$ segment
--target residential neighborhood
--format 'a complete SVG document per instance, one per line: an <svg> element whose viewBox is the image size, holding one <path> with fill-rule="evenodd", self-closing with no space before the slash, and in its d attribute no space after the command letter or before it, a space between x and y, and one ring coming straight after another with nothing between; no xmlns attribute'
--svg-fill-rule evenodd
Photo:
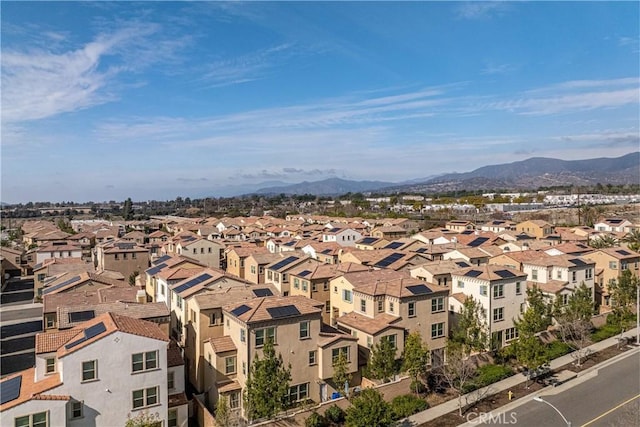
<svg viewBox="0 0 640 427"><path fill-rule="evenodd" d="M250 423L257 418L248 396L257 361L268 356L263 347L271 344L288 370L285 411L325 403L368 387L383 385L390 380L375 375L370 363L387 344L392 350L391 361L399 367L405 362L409 336L418 336L427 352L424 369L433 373L448 365L448 345L471 302L480 309L476 322L488 339L480 353L497 353L519 342L519 323L530 304L527 297L538 291L548 307L567 306L578 291L585 288L595 316L607 315L617 309L612 294L625 273L638 278L640 259L637 237L640 224L621 217L602 217L590 227L561 227L541 220L477 223L452 219L441 227L422 229L418 220L403 228L398 220L304 216L286 219L267 216L243 217L159 217L144 221L74 221L70 233L63 233L55 223L45 220L23 221L18 234L22 238L2 247L3 292L17 279L32 278L34 303L41 306L42 329L35 332L34 365L15 372L3 371L2 417L47 425L124 425L127 420L148 412L160 426L210 425L224 404L235 426ZM391 377L400 378L407 373L399 368ZM104 415L107 395L110 415ZM131 364L130 370L122 369L125 361ZM615 238L611 247L601 244ZM337 362L344 355L344 368Z"/></svg>

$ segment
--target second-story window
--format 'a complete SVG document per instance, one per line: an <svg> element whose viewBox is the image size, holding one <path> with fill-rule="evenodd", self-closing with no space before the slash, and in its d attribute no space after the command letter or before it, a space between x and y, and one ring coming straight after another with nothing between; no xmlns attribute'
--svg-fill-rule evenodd
<svg viewBox="0 0 640 427"><path fill-rule="evenodd" d="M299 323L299 338L301 339L305 339L310 337L310 322L308 321L304 321Z"/></svg>
<svg viewBox="0 0 640 427"><path fill-rule="evenodd" d="M352 294L350 290L343 290L343 294L342 297L344 301L348 302L352 302Z"/></svg>
<svg viewBox="0 0 640 427"><path fill-rule="evenodd" d="M384 310L384 300L378 300L378 312L383 312Z"/></svg>
<svg viewBox="0 0 640 427"><path fill-rule="evenodd" d="M168 371L167 376L167 387L170 391L171 390L175 388L175 372L173 371Z"/></svg>
<svg viewBox="0 0 640 427"><path fill-rule="evenodd" d="M158 351L149 351L151 352L137 353L132 355L132 372L137 372L155 369L158 367Z"/></svg>
<svg viewBox="0 0 640 427"><path fill-rule="evenodd" d="M521 283L522 282L516 282L516 295L520 295L522 294Z"/></svg>
<svg viewBox="0 0 640 427"><path fill-rule="evenodd" d="M56 368L55 358L47 358L46 361L46 372L47 374L55 372Z"/></svg>
<svg viewBox="0 0 640 427"><path fill-rule="evenodd" d="M82 362L82 381L89 381L97 379L97 360L88 361Z"/></svg>
<svg viewBox="0 0 640 427"><path fill-rule="evenodd" d="M229 375L231 374L235 374L236 372L236 356L225 357L225 374Z"/></svg>
<svg viewBox="0 0 640 427"><path fill-rule="evenodd" d="M255 347L262 347L267 340L271 340L271 342L275 344L277 343L276 338L276 327L270 327L268 328L260 329L256 330L255 341Z"/></svg>
<svg viewBox="0 0 640 427"><path fill-rule="evenodd" d="M534 269L531 271L532 279L533 280L537 280L538 278L538 270Z"/></svg>
<svg viewBox="0 0 640 427"><path fill-rule="evenodd" d="M240 340L241 342L245 342L246 340L246 334L245 329L240 329Z"/></svg>
<svg viewBox="0 0 640 427"><path fill-rule="evenodd" d="M415 309L415 302L409 302L408 305L408 317L414 317L416 316Z"/></svg>
<svg viewBox="0 0 640 427"><path fill-rule="evenodd" d="M438 298L434 298L431 300L432 306L432 313L440 312L444 311L444 297L436 297Z"/></svg>
<svg viewBox="0 0 640 427"><path fill-rule="evenodd" d="M493 287L493 298L496 299L503 298L504 296L504 285L500 284Z"/></svg>
<svg viewBox="0 0 640 427"><path fill-rule="evenodd" d="M361 298L360 301L360 311L364 313L365 311L366 313L366 300Z"/></svg>

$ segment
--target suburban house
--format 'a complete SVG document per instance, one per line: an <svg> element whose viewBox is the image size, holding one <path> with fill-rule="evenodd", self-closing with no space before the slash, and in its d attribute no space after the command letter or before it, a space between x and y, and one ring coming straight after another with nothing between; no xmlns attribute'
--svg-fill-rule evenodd
<svg viewBox="0 0 640 427"><path fill-rule="evenodd" d="M377 227L372 229L370 235L375 238L384 239L389 241L405 237L408 235L408 230L396 225Z"/></svg>
<svg viewBox="0 0 640 427"><path fill-rule="evenodd" d="M625 233L630 231L633 227L633 223L628 220L621 218L603 218L593 225L594 230L600 232Z"/></svg>
<svg viewBox="0 0 640 427"><path fill-rule="evenodd" d="M540 239L546 238L547 236L552 235L555 231L553 225L545 221L541 220L528 220L516 224L516 232L525 233L529 235L535 236L535 238Z"/></svg>
<svg viewBox="0 0 640 427"><path fill-rule="evenodd" d="M275 253L267 252L262 253L262 252L253 253L245 259L245 279L254 284L261 284L265 283L265 270L268 265L282 259L282 255Z"/></svg>
<svg viewBox="0 0 640 427"><path fill-rule="evenodd" d="M33 270L34 276L35 296L41 296L46 278L59 276L65 273L73 274L74 273L91 272L95 271L93 265L78 258L50 258L41 263L35 265Z"/></svg>
<svg viewBox="0 0 640 427"><path fill-rule="evenodd" d="M96 270L101 271L107 270L116 271L122 274L127 279L143 272L149 267L149 253L148 249L133 242L113 241L106 241L108 242L96 245L94 255L94 265L96 265Z"/></svg>
<svg viewBox="0 0 640 427"><path fill-rule="evenodd" d="M361 250L376 250L381 248L387 245L389 241L379 238L368 236L358 240L355 244L355 248Z"/></svg>
<svg viewBox="0 0 640 427"><path fill-rule="evenodd" d="M179 381L182 369L179 365L168 367L169 338L155 323L110 313L105 313L68 330L36 335L36 358L35 367L9 376L1 381L2 397L0 408L4 420L16 426L124 426L128 419L149 411L163 426L188 426L188 401ZM174 384L169 383L173 375ZM169 385L173 387L169 395Z"/></svg>
<svg viewBox="0 0 640 427"><path fill-rule="evenodd" d="M638 276L640 273L640 254L629 249L618 247L597 249L583 257L592 260L596 263L596 303L602 307L610 308L610 296L608 286L613 281L617 281L625 270L630 270L633 275Z"/></svg>
<svg viewBox="0 0 640 427"><path fill-rule="evenodd" d="M221 262L224 257L224 245L219 242L209 240L199 237L188 237L178 241L175 245L175 254L179 255L183 255L209 267L216 268L221 268Z"/></svg>
<svg viewBox="0 0 640 427"><path fill-rule="evenodd" d="M298 265L306 262L310 264L317 264L317 262L302 252L293 252L289 253L279 253L280 259L273 262L265 267L266 276L265 283L271 283L276 287L281 295L285 296L289 295L290 289L290 283L288 275L288 271Z"/></svg>
<svg viewBox="0 0 640 427"><path fill-rule="evenodd" d="M508 267L496 265L484 265L464 268L452 272L452 281L451 294L449 300L449 308L455 320L455 314L460 312L465 299L471 296L483 306L485 317L485 324L490 337L492 347L500 348L517 337L517 331L513 322L525 310L527 278L526 274Z"/></svg>
<svg viewBox="0 0 640 427"><path fill-rule="evenodd" d="M53 258L74 258L81 259L83 255L83 250L81 246L67 241L55 241L39 247L35 250L36 254L36 263L39 264L44 262L45 260Z"/></svg>
<svg viewBox="0 0 640 427"><path fill-rule="evenodd" d="M487 264L492 255L491 253L484 249L479 247L460 247L445 254L444 253L443 259L448 260L462 260L472 265L481 266L479 265Z"/></svg>
<svg viewBox="0 0 640 427"><path fill-rule="evenodd" d="M227 259L226 271L229 273L242 278L246 278L246 258L255 253L265 253L269 251L266 248L253 246L241 246L239 247L231 247L226 250L226 261Z"/></svg>
<svg viewBox="0 0 640 427"><path fill-rule="evenodd" d="M323 231L322 236L322 242L333 242L337 243L341 246L355 246L355 242L361 239L364 236L359 232L350 228L341 228L336 227Z"/></svg>
<svg viewBox="0 0 640 427"><path fill-rule="evenodd" d="M470 221L458 220L450 220L445 224L445 228L456 232L462 232L466 230L473 230L475 229L475 225L474 223Z"/></svg>
<svg viewBox="0 0 640 427"><path fill-rule="evenodd" d="M409 268L410 276L429 283L436 284L443 287L449 287L451 284L451 274L452 272L461 268L470 267L470 264L462 260L441 260L428 262Z"/></svg>

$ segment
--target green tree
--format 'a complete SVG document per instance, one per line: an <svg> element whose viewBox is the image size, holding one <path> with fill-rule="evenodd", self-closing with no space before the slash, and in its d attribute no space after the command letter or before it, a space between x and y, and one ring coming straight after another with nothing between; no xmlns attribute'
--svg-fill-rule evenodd
<svg viewBox="0 0 640 427"><path fill-rule="evenodd" d="M396 372L395 367L395 360L396 348L388 338L383 337L378 344L376 344L372 347L367 369L370 376L374 379L379 379L387 383Z"/></svg>
<svg viewBox="0 0 640 427"><path fill-rule="evenodd" d="M338 357L334 360L332 365L334 373L333 379L336 389L341 395L345 396L345 388L347 388L351 380L351 375L349 372L349 362L347 356L345 352L339 351Z"/></svg>
<svg viewBox="0 0 640 427"><path fill-rule="evenodd" d="M149 412L144 411L139 413L133 417L128 417L124 427L162 427L162 420L156 415Z"/></svg>
<svg viewBox="0 0 640 427"><path fill-rule="evenodd" d="M598 237L589 240L589 246L596 249L600 249L613 247L618 245L618 240L614 236L608 235L602 235Z"/></svg>
<svg viewBox="0 0 640 427"><path fill-rule="evenodd" d="M623 236L622 242L626 243L629 249L636 252L640 251L640 229L635 229Z"/></svg>
<svg viewBox="0 0 640 427"><path fill-rule="evenodd" d="M127 198L125 202L124 201L123 212L123 218L125 221L132 220L133 218L133 209L132 202L131 198Z"/></svg>
<svg viewBox="0 0 640 427"><path fill-rule="evenodd" d="M566 305L563 303L563 299L561 295L557 297L554 303L554 317L557 322L557 329L563 342L575 350L576 364L580 366L583 358L586 356L586 348L590 343L590 338L593 327L591 321L594 311L594 301L591 289L586 286L584 282L568 297Z"/></svg>
<svg viewBox="0 0 640 427"><path fill-rule="evenodd" d="M393 424L393 416L392 411L389 405L378 390L371 388L365 388L362 393L353 399L352 406L347 409L346 414L346 427L387 427Z"/></svg>
<svg viewBox="0 0 640 427"><path fill-rule="evenodd" d="M230 427L231 417L230 409L227 396L220 394L218 400L216 407L215 416L216 423L221 427Z"/></svg>
<svg viewBox="0 0 640 427"><path fill-rule="evenodd" d="M265 418L271 418L286 407L289 390L289 382L291 378L291 366L285 367L281 354L276 355L274 345L271 340L267 340L263 348L263 357L262 359L256 354L249 373L246 383L245 392L243 397L247 414L250 420Z"/></svg>
<svg viewBox="0 0 640 427"><path fill-rule="evenodd" d="M546 330L552 323L552 308L550 304L548 304L541 290L537 287L527 289L527 312L529 312L526 323L522 324L521 328L527 328L527 331L537 333Z"/></svg>
<svg viewBox="0 0 640 427"><path fill-rule="evenodd" d="M407 337L403 354L403 363L402 367L403 371L408 372L414 383L417 383L422 375L426 374L427 370L427 365L429 361L429 351L427 345L423 343L419 332L416 331L412 333ZM416 387L416 392L419 392L419 387Z"/></svg>
<svg viewBox="0 0 640 427"><path fill-rule="evenodd" d="M625 269L617 280L612 281L608 286L612 308L612 312L607 320L608 322L618 326L622 333L628 328L633 316L632 309L636 301L636 295L640 281L639 277L633 274L629 269Z"/></svg>
<svg viewBox="0 0 640 427"><path fill-rule="evenodd" d="M480 352L485 351L488 345L488 338L486 320L486 313L480 302L476 300L471 296L467 296L461 311L458 315L457 322L452 331L450 340L461 346L463 351L468 355L474 351Z"/></svg>

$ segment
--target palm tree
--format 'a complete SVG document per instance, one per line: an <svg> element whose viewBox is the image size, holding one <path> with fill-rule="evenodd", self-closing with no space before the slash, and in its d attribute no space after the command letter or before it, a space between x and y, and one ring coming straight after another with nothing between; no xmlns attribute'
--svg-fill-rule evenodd
<svg viewBox="0 0 640 427"><path fill-rule="evenodd" d="M592 247L596 249L608 248L613 247L618 245L618 239L611 235L601 235L598 237L590 239L589 244Z"/></svg>
<svg viewBox="0 0 640 427"><path fill-rule="evenodd" d="M640 229L635 229L630 232L626 234L622 240L622 242L623 242L627 244L628 248L636 252L640 251Z"/></svg>

